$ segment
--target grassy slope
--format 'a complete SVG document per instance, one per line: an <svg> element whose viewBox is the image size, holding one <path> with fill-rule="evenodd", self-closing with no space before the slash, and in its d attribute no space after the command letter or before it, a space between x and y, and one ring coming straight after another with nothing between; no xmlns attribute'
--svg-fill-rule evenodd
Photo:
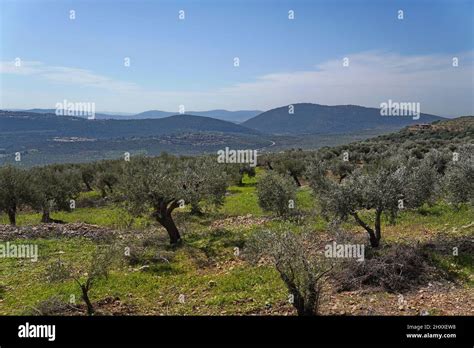
<svg viewBox="0 0 474 348"><path fill-rule="evenodd" d="M258 229L269 227L279 222L265 220L269 215L259 208L255 191L255 182L262 173L258 172L257 179L246 178L242 187L230 187L223 207L217 212L213 212L207 217L200 218L187 216L187 211L178 212L177 220L185 236L185 245L176 252L170 263L151 264L148 269L138 270L140 265L130 266L124 262L116 264L108 280L99 281L90 293L94 302L109 297L118 297L125 308L136 314L243 314L260 313L273 307L285 308L283 313L293 313L287 302L287 292L276 271L268 267L253 267L234 255L234 248L243 246L248 235ZM28 241L39 245L40 257L36 263L19 259L0 259L0 315L21 314L30 311L38 302L57 294L66 301L73 295L80 302L80 291L72 281L49 283L45 280L47 266L61 255L62 260L72 264L74 268L82 270L90 259L95 246L94 242L81 238L43 239ZM468 232L461 227L472 222L473 208L465 208L457 211L441 203L430 208L426 208L418 212L403 212L395 226L385 225L383 238L387 240L404 239L415 240L424 238L434 231ZM72 213L57 213L52 216L70 222L80 221L120 229L130 221L124 212L114 207L78 208ZM316 231L325 230L326 222L314 213L313 199L308 188L304 187L298 191L297 207L306 212L306 218L310 227ZM440 258L439 263L442 267L471 279L474 272L471 259L455 260L451 258ZM19 224L36 224L41 217L37 214L19 214ZM150 219L142 218L134 222L133 229L144 229L155 224ZM151 252L167 249L162 245L154 245ZM230 222L215 226L212 222L217 220ZM183 304L179 302L179 294L186 296ZM352 223L348 222L348 228L360 229ZM297 229L295 224L287 224L288 228ZM243 220L231 220L239 216L244 216ZM465 285L474 286L472 280ZM6 223L3 215L0 222Z"/></svg>

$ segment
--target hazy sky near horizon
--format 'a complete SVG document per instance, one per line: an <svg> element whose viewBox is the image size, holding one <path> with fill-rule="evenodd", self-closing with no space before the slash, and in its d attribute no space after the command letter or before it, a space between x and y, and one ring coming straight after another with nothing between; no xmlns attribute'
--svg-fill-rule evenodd
<svg viewBox="0 0 474 348"><path fill-rule="evenodd" d="M65 99L72 102L95 102L97 111L138 112L153 109L177 111L181 104L188 110L229 109L268 109L298 102L307 102L332 105L349 104L377 107L388 100L421 103L421 112L451 117L474 113L474 43L473 0L401 0L391 1L369 0L318 0L296 1L246 0L208 1L78 0L74 1L18 0L0 0L0 108L53 108ZM184 10L185 19L179 19L179 10ZM459 66L453 67L453 57L458 58ZM403 20L398 19L398 10L403 10ZM294 19L288 19L290 9L294 11ZM239 57L239 67L234 66L235 57ZM75 11L75 19L70 18L70 10ZM348 58L349 66L343 66L344 58ZM126 57L130 59L130 66L125 66ZM21 65L14 65L18 57Z"/></svg>

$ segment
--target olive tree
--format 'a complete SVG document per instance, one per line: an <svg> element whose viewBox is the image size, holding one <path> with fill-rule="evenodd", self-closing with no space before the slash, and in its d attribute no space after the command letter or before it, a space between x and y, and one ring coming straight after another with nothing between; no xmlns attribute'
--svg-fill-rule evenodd
<svg viewBox="0 0 474 348"><path fill-rule="evenodd" d="M290 294L289 301L295 308L299 316L306 316L317 315L322 294L324 277L332 268L322 253L318 251L317 244L314 233L298 233L276 230L278 231L264 231L254 234L246 245L245 254L250 261L256 264L261 260L265 260L273 264L287 288Z"/></svg>
<svg viewBox="0 0 474 348"><path fill-rule="evenodd" d="M97 172L95 163L89 163L85 164L81 164L79 167L80 172L82 181L87 191L92 191L92 186Z"/></svg>
<svg viewBox="0 0 474 348"><path fill-rule="evenodd" d="M11 225L16 225L16 216L18 208L23 204L27 202L29 194L29 181L27 172L12 166L0 167L0 210L6 213L8 216L9 221Z"/></svg>
<svg viewBox="0 0 474 348"><path fill-rule="evenodd" d="M219 163L219 172L224 171L227 181L229 185L236 185L243 186L243 179L246 173L250 177L256 177L256 168L248 164L238 163ZM260 161L260 156L258 158Z"/></svg>
<svg viewBox="0 0 474 348"><path fill-rule="evenodd" d="M102 198L106 198L108 194L109 193L113 193L114 186L118 183L119 179L119 177L118 173L110 172L100 172L97 174L96 181L96 187L100 190Z"/></svg>
<svg viewBox="0 0 474 348"><path fill-rule="evenodd" d="M62 281L70 279L74 280L81 292L81 297L86 306L88 316L94 315L95 309L90 298L90 292L96 282L103 279L107 279L113 264L118 255L118 250L114 244L109 246L99 246L93 253L90 262L86 263L81 269L75 268L70 264L67 264L59 259L50 264L47 268L47 277L48 281Z"/></svg>
<svg viewBox="0 0 474 348"><path fill-rule="evenodd" d="M173 211L177 208L186 204L197 206L199 201L203 199L209 200L216 204L222 203L225 194L226 180L224 174L217 171L219 167L216 161L208 158L198 160L169 158L165 160L161 157L156 158L140 158L134 159L124 165L124 172L119 183L118 192L123 199L128 210L135 215L140 215L151 211L151 216L166 229L172 245L180 242L181 236L172 216Z"/></svg>
<svg viewBox="0 0 474 348"><path fill-rule="evenodd" d="M449 164L451 159L452 159L452 154L447 151L441 151L436 149L432 149L425 155L424 160L429 162L428 163L435 168L437 173L440 175L444 175L448 165Z"/></svg>
<svg viewBox="0 0 474 348"><path fill-rule="evenodd" d="M462 147L458 152L453 155L453 161L448 164L444 179L444 188L448 200L455 205L470 202L474 204L474 145Z"/></svg>
<svg viewBox="0 0 474 348"><path fill-rule="evenodd" d="M290 213L291 205L291 200L294 203L296 195L296 186L293 180L288 176L281 175L273 171L270 171L264 174L257 184L257 194L260 207L264 210L273 212L280 216L285 216Z"/></svg>
<svg viewBox="0 0 474 348"><path fill-rule="evenodd" d="M116 256L116 250L111 246L104 249L98 248L93 255L87 271L85 279L78 275L73 274L72 277L81 290L81 297L86 305L88 315L93 315L95 311L89 296L90 291L96 282L102 279L107 279L114 259Z"/></svg>
<svg viewBox="0 0 474 348"><path fill-rule="evenodd" d="M306 169L305 153L302 151L290 150L283 153L277 155L273 162L273 169L281 174L285 175L289 175L295 182L298 187L302 185L301 184L299 178L305 171Z"/></svg>
<svg viewBox="0 0 474 348"><path fill-rule="evenodd" d="M440 194L440 184L441 174L438 172L443 170L440 155L437 151L431 151L421 160L411 159L407 162L406 169L406 174L403 192L403 208L416 208L422 206L424 203L433 204Z"/></svg>
<svg viewBox="0 0 474 348"><path fill-rule="evenodd" d="M393 217L397 215L400 209L411 208L416 208L432 197L432 186L436 180L435 168L429 166L425 162L407 166L399 157L354 170L346 179L341 182L333 181L328 177L324 167L313 164L307 173L314 192L318 197L324 211L333 213L337 219L345 219L350 216L362 227L367 231L372 248L380 245L382 226L381 222L382 214L386 213ZM372 226L360 215L362 211L372 212L374 216L374 225Z"/></svg>
<svg viewBox="0 0 474 348"><path fill-rule="evenodd" d="M203 214L199 205L202 201L216 206L223 204L227 186L227 175L225 171L225 167L220 164L213 157L202 157L200 158L195 158L180 162L179 175L177 179L182 186L182 198L186 204L191 204L191 214Z"/></svg>
<svg viewBox="0 0 474 348"><path fill-rule="evenodd" d="M342 161L338 158L330 162L330 170L332 174L338 177L339 183L343 180L354 171L355 167L356 166L352 163L348 161Z"/></svg>
<svg viewBox="0 0 474 348"><path fill-rule="evenodd" d="M45 223L56 222L63 222L50 218L50 212L60 210L69 211L71 208L71 200L76 199L81 189L81 175L79 171L72 169L55 166L45 166L47 167L35 168L30 171L31 187L31 193L29 197L29 205L42 212L42 217L41 222Z"/></svg>
<svg viewBox="0 0 474 348"><path fill-rule="evenodd" d="M239 168L239 186L243 185L243 179L245 174L247 174L248 177L254 177L256 176L256 172L255 167L248 165L244 165Z"/></svg>

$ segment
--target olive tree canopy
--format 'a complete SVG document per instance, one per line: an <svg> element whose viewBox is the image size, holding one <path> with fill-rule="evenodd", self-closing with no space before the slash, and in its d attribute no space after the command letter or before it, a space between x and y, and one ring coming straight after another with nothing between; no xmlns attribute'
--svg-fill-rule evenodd
<svg viewBox="0 0 474 348"><path fill-rule="evenodd" d="M225 193L227 181L223 166L219 165L216 160L209 157L194 159L179 159L168 155L165 159L161 157L153 158L138 158L124 164L124 173L121 178L118 190L128 209L133 215L139 215L150 212L154 219L162 225L168 233L171 245L180 242L181 236L172 216L172 212L177 208L189 203L194 209L198 209L200 201L206 200L214 204L222 204Z"/></svg>

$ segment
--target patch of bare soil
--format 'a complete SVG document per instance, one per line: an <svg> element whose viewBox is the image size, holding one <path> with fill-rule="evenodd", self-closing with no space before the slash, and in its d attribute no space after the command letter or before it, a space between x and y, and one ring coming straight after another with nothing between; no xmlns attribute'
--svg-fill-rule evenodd
<svg viewBox="0 0 474 348"><path fill-rule="evenodd" d="M384 292L361 290L340 293L336 292L326 293L320 307L320 315L332 316L336 315L353 316L381 315L392 316L412 316L435 315L458 316L474 316L474 294L471 288L456 286L452 283L433 282L424 287L408 293L400 294L392 294ZM250 315L296 315L294 308L285 300L275 304L268 304L263 308L241 314Z"/></svg>
<svg viewBox="0 0 474 348"><path fill-rule="evenodd" d="M248 214L244 216L239 216L231 217L224 219L214 221L211 225L212 228L218 228L233 227L237 226L245 228L245 227L249 227L253 225L261 225L271 220L271 218L267 217L256 217L251 214Z"/></svg>
<svg viewBox="0 0 474 348"><path fill-rule="evenodd" d="M112 315L116 316L131 315L136 315L137 309L133 305L122 302L119 297L108 297L95 303L96 315Z"/></svg>
<svg viewBox="0 0 474 348"><path fill-rule="evenodd" d="M456 286L452 283L431 282L426 286L404 294L390 294L386 292L380 292L359 290L355 291L340 293L334 293L328 296L322 306L321 314L326 315L395 315L399 316L406 315L474 315L474 294L471 289L466 287Z"/></svg>

